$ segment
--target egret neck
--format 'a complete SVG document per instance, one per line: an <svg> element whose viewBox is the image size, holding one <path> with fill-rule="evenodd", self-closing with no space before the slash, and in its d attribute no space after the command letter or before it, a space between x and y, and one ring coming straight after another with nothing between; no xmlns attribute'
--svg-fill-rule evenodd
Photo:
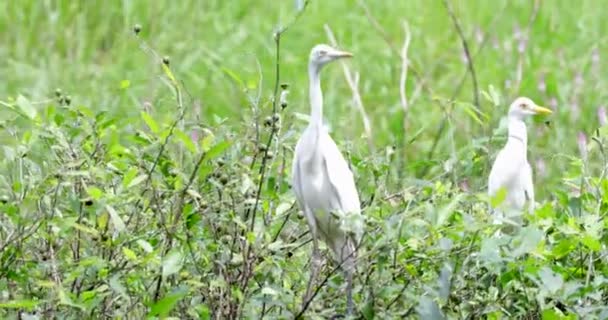
<svg viewBox="0 0 608 320"><path fill-rule="evenodd" d="M525 122L521 119L516 116L510 115L508 118L508 139L507 144L514 143L520 143L523 145L523 149L527 151L527 130ZM524 151L524 156L526 153Z"/></svg>
<svg viewBox="0 0 608 320"><path fill-rule="evenodd" d="M310 125L314 126L317 136L322 127L323 107L323 99L320 81L320 66L314 63L310 63L308 68L309 78L309 91L310 89L309 95L311 110Z"/></svg>

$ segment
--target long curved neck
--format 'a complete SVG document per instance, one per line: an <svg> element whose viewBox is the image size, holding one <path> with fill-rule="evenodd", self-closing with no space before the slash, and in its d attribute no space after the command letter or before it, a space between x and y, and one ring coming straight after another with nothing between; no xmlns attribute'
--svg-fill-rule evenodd
<svg viewBox="0 0 608 320"><path fill-rule="evenodd" d="M515 116L509 116L508 121L508 143L519 143L523 144L523 148L527 148L527 131L525 122L521 119Z"/></svg>
<svg viewBox="0 0 608 320"><path fill-rule="evenodd" d="M318 128L322 128L323 106L323 99L320 81L320 67L314 64L310 63L308 68L309 78L309 96L311 107L311 112L310 125L314 125Z"/></svg>

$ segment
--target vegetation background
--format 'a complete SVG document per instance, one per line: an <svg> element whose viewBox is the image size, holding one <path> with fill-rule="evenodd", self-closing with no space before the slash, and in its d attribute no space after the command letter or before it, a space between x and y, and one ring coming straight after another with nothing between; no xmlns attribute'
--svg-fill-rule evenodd
<svg viewBox="0 0 608 320"><path fill-rule="evenodd" d="M122 1L0 1L0 319L48 319L109 318L124 319L327 318L344 313L343 277L330 258L326 262L314 301L304 309L301 305L309 270L310 239L289 187L292 151L308 112L306 68L309 50L316 44L333 42L356 55L349 62L329 66L323 73L325 113L331 133L352 164L363 203L366 225L355 283L357 318L449 318L608 319L608 305L606 139L608 21L603 13L607 1L485 1L477 0L389 1L343 0L321 1ZM529 121L529 156L534 167L538 207L521 230L498 240L488 216L485 186L492 158L505 141L505 114L510 101L521 94L555 110L551 117Z"/></svg>

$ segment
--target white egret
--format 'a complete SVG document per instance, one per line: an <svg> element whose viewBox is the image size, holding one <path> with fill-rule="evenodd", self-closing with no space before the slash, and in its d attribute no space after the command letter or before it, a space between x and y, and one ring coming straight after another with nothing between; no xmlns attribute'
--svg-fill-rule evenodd
<svg viewBox="0 0 608 320"><path fill-rule="evenodd" d="M489 176L488 185L488 193L491 198L503 199L494 209L495 222L499 223L506 218L516 225L520 223L520 216L527 202L529 211L534 211L535 201L532 170L527 158L527 131L524 119L530 115L541 114L551 114L552 110L536 105L531 99L524 97L519 97L510 105L508 116L508 136L507 143L497 155Z"/></svg>
<svg viewBox="0 0 608 320"><path fill-rule="evenodd" d="M332 139L323 123L323 100L320 79L320 72L324 65L341 58L353 57L351 53L338 50L327 45L321 44L315 46L310 53L308 69L309 77L309 96L311 107L311 115L309 123L296 145L292 170L293 187L300 209L304 212L313 241L311 268L311 276L308 283L303 304L307 304L310 298L312 285L316 279L320 267L321 261L318 245L319 238L325 242L333 251L335 260L342 265L346 275L347 285L347 313L351 313L353 308L352 295L352 276L354 269L356 246L360 238L360 232L351 233L345 232L342 226L349 215L361 215L359 198L352 173L347 162Z"/></svg>

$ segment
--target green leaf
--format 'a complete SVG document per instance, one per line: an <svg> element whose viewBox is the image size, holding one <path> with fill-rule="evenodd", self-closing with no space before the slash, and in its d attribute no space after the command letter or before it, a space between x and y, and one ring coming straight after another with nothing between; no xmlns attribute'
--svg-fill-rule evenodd
<svg viewBox="0 0 608 320"><path fill-rule="evenodd" d="M75 222L71 224L74 228L89 234L96 236L99 234L97 230L91 228L81 224Z"/></svg>
<svg viewBox="0 0 608 320"><path fill-rule="evenodd" d="M278 290L268 287L264 287L263 289L262 287L261 293L265 295L277 296L280 293L276 291Z"/></svg>
<svg viewBox="0 0 608 320"><path fill-rule="evenodd" d="M97 218L97 225L100 230L105 230L107 226L107 223L109 219L109 214L106 212L102 212Z"/></svg>
<svg viewBox="0 0 608 320"><path fill-rule="evenodd" d="M31 300L11 300L4 302L0 302L0 309L25 309L29 311L33 310L39 303L39 302Z"/></svg>
<svg viewBox="0 0 608 320"><path fill-rule="evenodd" d="M209 134L205 134L205 135L201 141L201 145L203 152L207 152L210 150L215 138L215 136L211 133L207 133Z"/></svg>
<svg viewBox="0 0 608 320"><path fill-rule="evenodd" d="M133 166L125 173L123 177L122 186L126 188L137 175L138 171L136 167L134 166Z"/></svg>
<svg viewBox="0 0 608 320"><path fill-rule="evenodd" d="M182 260L182 256L181 252L177 250L174 250L168 253L163 260L162 265L162 273L163 277L165 277L176 273L180 271L183 262Z"/></svg>
<svg viewBox="0 0 608 320"><path fill-rule="evenodd" d="M136 186L138 185L147 179L148 176L146 174L142 174L134 179L128 184L127 188L131 188Z"/></svg>
<svg viewBox="0 0 608 320"><path fill-rule="evenodd" d="M129 88L131 83L130 82L130 81L125 79L120 82L120 89L124 90L125 89Z"/></svg>
<svg viewBox="0 0 608 320"><path fill-rule="evenodd" d="M108 205L105 206L105 207L110 216L110 219L114 227L119 232L123 232L125 229L125 225L122 219L112 206Z"/></svg>
<svg viewBox="0 0 608 320"><path fill-rule="evenodd" d="M568 254L573 250L575 249L577 244L576 240L575 240L568 238L564 238L559 241L557 245L554 246L551 252L554 258L560 259Z"/></svg>
<svg viewBox="0 0 608 320"><path fill-rule="evenodd" d="M16 100L16 104L17 106L24 115L31 119L35 118L37 114L37 110L36 109L30 101L22 95L19 95Z"/></svg>
<svg viewBox="0 0 608 320"><path fill-rule="evenodd" d="M597 252L601 250L601 244L599 240L588 234L581 238L581 243L591 250L595 252Z"/></svg>
<svg viewBox="0 0 608 320"><path fill-rule="evenodd" d="M174 136L180 140L188 150L189 152L193 154L197 152L197 150L196 146L190 137L182 131L178 129L174 129Z"/></svg>
<svg viewBox="0 0 608 320"><path fill-rule="evenodd" d="M152 244L151 246L150 243L144 240L140 239L136 241L139 246L147 253L149 253L153 252L154 248L153 250Z"/></svg>
<svg viewBox="0 0 608 320"><path fill-rule="evenodd" d="M160 131L159 125L157 123L147 112L143 111L141 111L141 116L144 121L148 127L151 131L153 133L156 135L158 135Z"/></svg>
<svg viewBox="0 0 608 320"><path fill-rule="evenodd" d="M503 187L498 190L495 195L491 197L490 202L491 206L495 208L499 206L506 198L507 191L506 188Z"/></svg>
<svg viewBox="0 0 608 320"><path fill-rule="evenodd" d="M244 84L240 77L233 71L232 70L225 67L222 67L221 70L233 80L237 83L239 87L243 88L244 86Z"/></svg>
<svg viewBox="0 0 608 320"><path fill-rule="evenodd" d="M437 219L436 226L441 226L446 223L451 216L454 212L454 210L458 204L461 200L466 194L462 193L461 193L452 199L452 200L449 204L441 209L438 214Z"/></svg>
<svg viewBox="0 0 608 320"><path fill-rule="evenodd" d="M102 198L104 194L104 192L100 189L94 186L91 186L86 188L87 194L94 200L98 200Z"/></svg>
<svg viewBox="0 0 608 320"><path fill-rule="evenodd" d="M164 297L153 305L152 306L148 315L148 317L157 316L163 318L170 313L179 301L186 296L187 292L184 290L169 294Z"/></svg>
<svg viewBox="0 0 608 320"><path fill-rule="evenodd" d="M522 255L530 252L537 248L537 247L544 237L544 233L540 230L532 226L527 226L529 227L522 228L514 241L514 245L515 244L519 243L519 245L509 252L512 257L518 257Z"/></svg>
<svg viewBox="0 0 608 320"><path fill-rule="evenodd" d="M555 273L548 267L543 267L538 273L538 275L544 288L551 294L555 294L558 290L562 288L564 284L564 281L560 274Z"/></svg>
<svg viewBox="0 0 608 320"><path fill-rule="evenodd" d="M226 149L230 146L230 142L226 141L223 141L215 145L206 151L206 158L208 159L212 159L218 156L219 155Z"/></svg>
<svg viewBox="0 0 608 320"><path fill-rule="evenodd" d="M123 246L122 249L123 253L128 260L135 261L137 260L137 256L136 253L127 247L125 246Z"/></svg>

